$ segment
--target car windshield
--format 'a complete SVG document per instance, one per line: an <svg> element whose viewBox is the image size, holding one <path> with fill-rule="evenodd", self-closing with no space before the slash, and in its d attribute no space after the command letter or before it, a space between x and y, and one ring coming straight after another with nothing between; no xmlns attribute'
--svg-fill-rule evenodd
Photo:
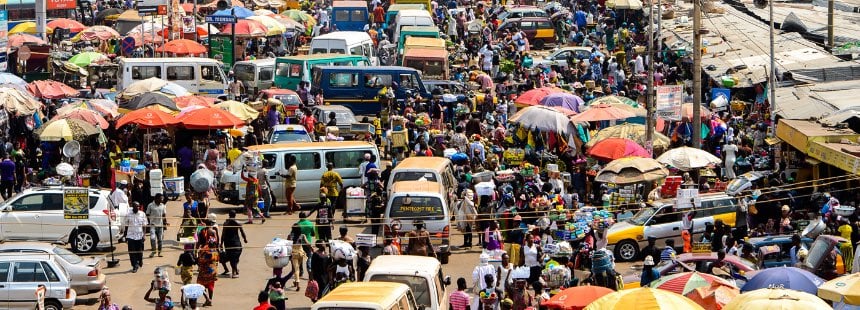
<svg viewBox="0 0 860 310"><path fill-rule="evenodd" d="M430 288L426 279L422 277L407 275L373 275L370 281L379 282L390 282L401 283L409 286L411 290L415 295L415 301L420 306L431 307L431 299Z"/></svg>
<svg viewBox="0 0 860 310"><path fill-rule="evenodd" d="M301 131L295 130L280 130L274 132L271 139L270 143L274 144L278 143L289 142L312 142L308 135L306 131L302 130Z"/></svg>
<svg viewBox="0 0 860 310"><path fill-rule="evenodd" d="M635 214L632 218L628 219L628 222L638 226L644 225L648 219L650 219L653 214L658 210L652 207L642 209Z"/></svg>
<svg viewBox="0 0 860 310"><path fill-rule="evenodd" d="M350 113L345 111L335 111L336 115L336 120L338 124L349 124L356 123L356 120L354 116ZM326 120L328 119L327 117L330 112L331 111L324 111L324 115L326 115Z"/></svg>
<svg viewBox="0 0 860 310"><path fill-rule="evenodd" d="M83 258L64 248L60 247L54 247L52 250L53 253L59 256L64 260L71 264L77 264L83 261Z"/></svg>
<svg viewBox="0 0 860 310"><path fill-rule="evenodd" d="M297 95L289 94L285 95L275 95L274 98L281 101L284 105L297 106L301 105L300 99Z"/></svg>
<svg viewBox="0 0 860 310"><path fill-rule="evenodd" d="M414 219L420 218L427 221L444 219L443 205L441 199L435 197L399 196L393 199L391 203L389 217L392 219L398 219L403 222L410 221Z"/></svg>
<svg viewBox="0 0 860 310"><path fill-rule="evenodd" d="M239 80L251 81L254 80L254 66L247 64L238 64L234 66L233 70L236 78Z"/></svg>

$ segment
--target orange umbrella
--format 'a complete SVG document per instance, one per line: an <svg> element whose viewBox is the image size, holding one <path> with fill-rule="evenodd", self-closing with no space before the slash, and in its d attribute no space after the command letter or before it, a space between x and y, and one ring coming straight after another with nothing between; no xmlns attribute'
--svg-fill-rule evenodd
<svg viewBox="0 0 860 310"><path fill-rule="evenodd" d="M193 55L206 53L207 51L206 47L194 41L186 39L179 39L177 40L169 41L162 46L156 49L159 52L163 52L172 53L178 55Z"/></svg>
<svg viewBox="0 0 860 310"><path fill-rule="evenodd" d="M181 6L185 13L192 13L194 8L194 4L192 3L182 3Z"/></svg>
<svg viewBox="0 0 860 310"><path fill-rule="evenodd" d="M614 292L613 290L599 286L579 286L566 289L560 292L548 300L541 303L541 306L551 309L572 310L577 310L584 309L587 305L603 296Z"/></svg>
<svg viewBox="0 0 860 310"><path fill-rule="evenodd" d="M79 91L61 82L50 80L37 80L27 85L27 90L35 96L39 98L50 99L55 99L79 96L80 92Z"/></svg>
<svg viewBox="0 0 860 310"><path fill-rule="evenodd" d="M595 105L597 106L592 106L587 110L571 117L571 120L575 122L581 122L602 121L623 119L627 118L636 117L635 113L616 107L605 105Z"/></svg>
<svg viewBox="0 0 860 310"><path fill-rule="evenodd" d="M607 138L596 143L588 149L587 155L608 162L620 158L633 156L638 157L645 157L650 158L651 154L635 141L629 139L619 138Z"/></svg>
<svg viewBox="0 0 860 310"><path fill-rule="evenodd" d="M27 43L42 44L46 44L46 42L40 38L33 35L22 33L15 34L9 35L8 39L8 43L10 47L18 47L22 46Z"/></svg>
<svg viewBox="0 0 860 310"><path fill-rule="evenodd" d="M235 37L262 37L267 35L268 29L265 25L258 21L254 20L244 19L240 19L235 25ZM224 34L229 34L233 33L233 27L229 25L221 32Z"/></svg>
<svg viewBox="0 0 860 310"><path fill-rule="evenodd" d="M217 108L208 107L194 110L189 112L177 119L186 129L226 129L244 126L244 122L239 118L228 112Z"/></svg>
<svg viewBox="0 0 860 310"><path fill-rule="evenodd" d="M559 88L549 87L538 88L529 90L523 93L516 98L515 103L520 106L531 106L538 105L541 99L542 99L550 94L563 92L565 91Z"/></svg>
<svg viewBox="0 0 860 310"><path fill-rule="evenodd" d="M729 302L740 294L739 289L727 286L714 282L710 287L701 287L697 288L685 295L687 297L707 310L720 310Z"/></svg>
<svg viewBox="0 0 860 310"><path fill-rule="evenodd" d="M105 118L101 116L98 112L84 108L74 108L65 111L55 116L52 120L59 119L69 118L78 119L88 123L92 125L100 127L102 129L107 129L109 126L109 124Z"/></svg>
<svg viewBox="0 0 860 310"><path fill-rule="evenodd" d="M58 18L46 24L46 27L52 30L56 28L60 28L67 29L72 33L77 33L87 28L86 26L81 23L77 21L65 18Z"/></svg>
<svg viewBox="0 0 860 310"><path fill-rule="evenodd" d="M207 27L200 25L199 24L196 28L197 36L201 38L206 38L209 34ZM156 32L156 33L163 37L168 37L170 29L166 28L163 29ZM213 28L213 34L217 32L218 34L217 29Z"/></svg>
<svg viewBox="0 0 860 310"><path fill-rule="evenodd" d="M690 119L692 119L694 110L693 105L692 103L684 103L681 107L681 116ZM700 106L700 115L702 118L706 118L710 117L711 113L706 107L702 106Z"/></svg>
<svg viewBox="0 0 860 310"><path fill-rule="evenodd" d="M128 113L123 116L116 122L115 127L119 128L128 124L135 124L143 128L161 128L177 124L177 119L173 116L167 113L157 109L140 109Z"/></svg>
<svg viewBox="0 0 860 310"><path fill-rule="evenodd" d="M191 96L183 96L174 98L174 102L175 102L178 108L183 109L193 106L210 107L214 104L215 98L208 97L202 96L193 95Z"/></svg>

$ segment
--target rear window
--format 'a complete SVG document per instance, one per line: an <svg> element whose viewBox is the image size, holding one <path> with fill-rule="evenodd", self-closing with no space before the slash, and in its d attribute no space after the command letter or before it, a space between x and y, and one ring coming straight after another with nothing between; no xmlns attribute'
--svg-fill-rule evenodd
<svg viewBox="0 0 860 310"><path fill-rule="evenodd" d="M406 171L402 172L396 172L393 179L394 182L403 181L415 181L419 180L423 178L424 180L434 182L438 182L435 174L427 172L411 172Z"/></svg>
<svg viewBox="0 0 860 310"><path fill-rule="evenodd" d="M404 284L409 286L415 297L416 303L420 306L431 307L431 299L430 288L426 279L422 277L406 275L381 275L373 275L370 280L373 282L392 282Z"/></svg>
<svg viewBox="0 0 860 310"><path fill-rule="evenodd" d="M419 218L425 220L440 220L444 219L443 203L438 197L412 197L400 196L393 199L390 209L389 217L393 219L399 219L401 222Z"/></svg>
<svg viewBox="0 0 860 310"><path fill-rule="evenodd" d="M83 260L84 259L74 253L64 248L58 247L54 247L52 250L53 253L60 257L67 262L71 264L78 264L82 262Z"/></svg>
<svg viewBox="0 0 860 310"><path fill-rule="evenodd" d="M253 65L243 64L235 65L233 69L236 78L240 80L255 80L255 71Z"/></svg>
<svg viewBox="0 0 860 310"><path fill-rule="evenodd" d="M278 130L273 133L270 143L274 144L278 143L291 142L312 142L308 134L305 130Z"/></svg>

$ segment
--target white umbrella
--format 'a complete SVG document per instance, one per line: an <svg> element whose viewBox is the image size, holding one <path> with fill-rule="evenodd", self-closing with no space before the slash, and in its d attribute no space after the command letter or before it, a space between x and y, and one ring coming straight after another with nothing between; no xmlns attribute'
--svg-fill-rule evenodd
<svg viewBox="0 0 860 310"><path fill-rule="evenodd" d="M723 160L705 151L700 149L688 147L682 147L678 148L672 149L660 155L656 160L660 163L674 167L683 171L706 167L713 164L720 164Z"/></svg>
<svg viewBox="0 0 860 310"><path fill-rule="evenodd" d="M524 127L531 129L537 129L543 131L555 131L564 134L569 132L568 130L573 128L573 125L568 117L564 114L553 108L544 106L531 106L523 109L516 113L510 120L510 122L517 123Z"/></svg>

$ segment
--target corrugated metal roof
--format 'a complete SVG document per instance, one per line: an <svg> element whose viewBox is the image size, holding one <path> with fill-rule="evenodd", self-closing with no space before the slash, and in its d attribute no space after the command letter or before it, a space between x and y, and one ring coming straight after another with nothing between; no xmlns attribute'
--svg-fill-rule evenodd
<svg viewBox="0 0 860 310"><path fill-rule="evenodd" d="M777 115L786 119L804 120L811 119L816 119L828 116L839 110L843 110L858 106L858 101L856 97L858 92L858 81L841 81L827 83L804 85L780 88L776 89L776 107L775 111Z"/></svg>

